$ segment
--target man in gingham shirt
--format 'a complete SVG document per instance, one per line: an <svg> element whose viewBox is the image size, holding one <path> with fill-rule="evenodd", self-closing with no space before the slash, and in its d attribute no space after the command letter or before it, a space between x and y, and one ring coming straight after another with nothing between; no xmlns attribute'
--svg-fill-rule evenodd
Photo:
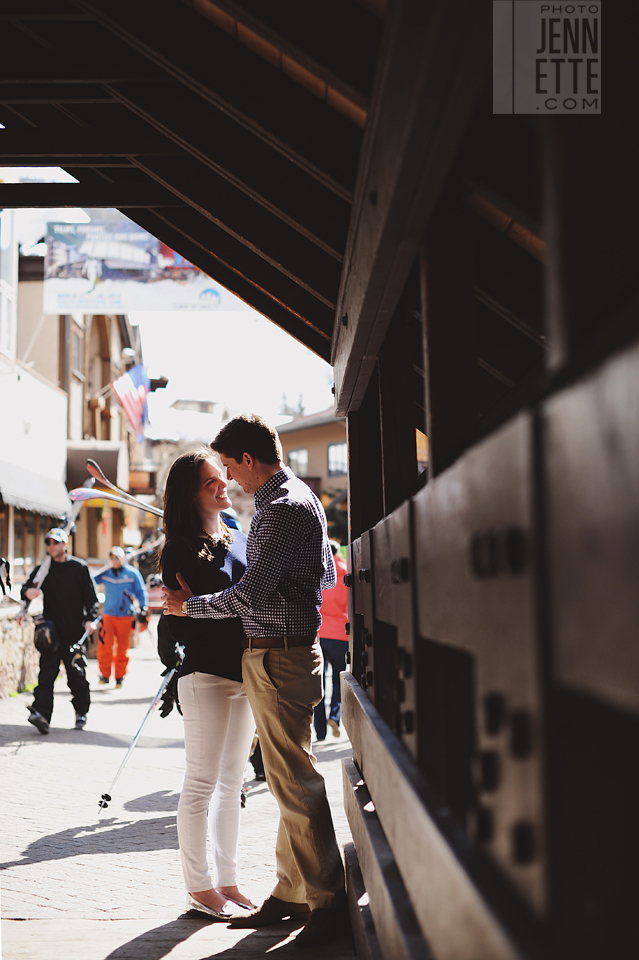
<svg viewBox="0 0 639 960"><path fill-rule="evenodd" d="M196 598L178 574L182 590L165 592L165 612L199 618L241 617L248 642L242 663L244 684L256 721L268 784L281 809L276 849L278 883L265 903L250 915L235 918L235 926L254 927L275 923L287 916L306 916L309 908L313 912L296 942L301 946L311 946L344 935L347 925L343 867L335 836L323 778L315 768L310 750L313 709L322 697L323 660L317 633L320 623L321 590L335 586L336 572L328 539L323 506L310 488L283 465L281 445L276 431L257 416L241 416L227 423L210 446L219 453L229 479L235 479L245 491L254 494L256 508L247 541L247 569L239 583L223 592Z"/></svg>

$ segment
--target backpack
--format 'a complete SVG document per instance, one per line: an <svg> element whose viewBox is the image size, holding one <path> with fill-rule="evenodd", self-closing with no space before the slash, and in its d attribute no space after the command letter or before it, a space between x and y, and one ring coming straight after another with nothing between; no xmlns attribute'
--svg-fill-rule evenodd
<svg viewBox="0 0 639 960"><path fill-rule="evenodd" d="M55 624L41 615L34 618L34 647L41 653L53 653L57 651L59 646L59 640Z"/></svg>

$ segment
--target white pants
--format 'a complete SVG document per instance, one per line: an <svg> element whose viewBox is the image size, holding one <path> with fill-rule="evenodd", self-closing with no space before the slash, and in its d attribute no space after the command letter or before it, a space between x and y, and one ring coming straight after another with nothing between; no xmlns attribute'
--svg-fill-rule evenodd
<svg viewBox="0 0 639 960"><path fill-rule="evenodd" d="M253 717L242 683L203 673L194 673L178 679L178 695L183 712L186 761L186 772L178 807L177 822L181 860L187 892L203 891L217 886L234 886L237 882L236 861L240 811L240 798L244 769L247 762L255 728ZM206 843L208 814L213 862L209 873Z"/></svg>

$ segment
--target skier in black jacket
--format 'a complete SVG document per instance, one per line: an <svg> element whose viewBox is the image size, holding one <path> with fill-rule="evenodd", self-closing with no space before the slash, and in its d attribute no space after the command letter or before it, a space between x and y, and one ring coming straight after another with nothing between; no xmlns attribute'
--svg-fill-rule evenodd
<svg viewBox="0 0 639 960"><path fill-rule="evenodd" d="M54 647L40 652L40 671L28 720L43 734L48 734L53 707L53 688L62 659L67 675L67 683L72 695L72 703L76 714L75 729L80 730L85 726L90 703L89 683L86 678L86 662L84 657L71 649L88 629L92 633L92 621L97 617L99 604L91 574L85 561L67 555L68 534L60 528L53 528L45 535L45 544L51 560L50 569L40 588L32 586L39 567L36 567L20 592L22 599L29 601L44 594L44 617L52 626Z"/></svg>

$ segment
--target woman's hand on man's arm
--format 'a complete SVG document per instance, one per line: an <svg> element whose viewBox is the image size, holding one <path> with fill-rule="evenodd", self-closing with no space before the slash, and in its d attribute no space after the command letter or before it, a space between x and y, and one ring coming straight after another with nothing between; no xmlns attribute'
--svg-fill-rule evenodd
<svg viewBox="0 0 639 960"><path fill-rule="evenodd" d="M163 587L164 603L164 614L181 617L186 616L182 611L182 603L194 595L180 573L176 573L176 577L180 585L179 589L172 590L165 586Z"/></svg>

